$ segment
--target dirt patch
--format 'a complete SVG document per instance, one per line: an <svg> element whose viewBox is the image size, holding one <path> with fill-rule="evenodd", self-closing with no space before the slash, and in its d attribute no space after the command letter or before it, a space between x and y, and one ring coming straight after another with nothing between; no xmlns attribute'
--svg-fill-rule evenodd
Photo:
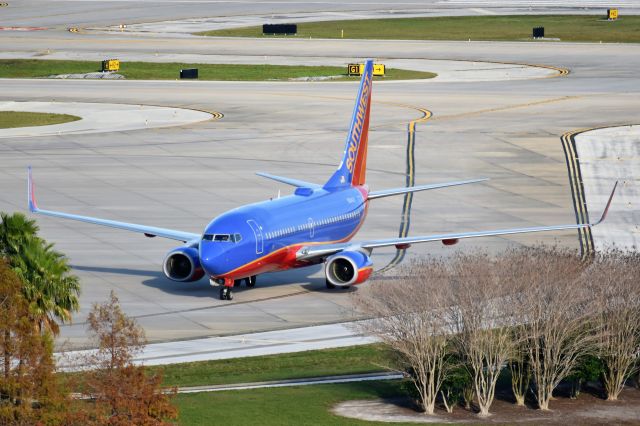
<svg viewBox="0 0 640 426"><path fill-rule="evenodd" d="M89 73L83 73L63 74L51 75L46 78L59 79L122 79L126 78L123 75L111 72L91 72Z"/></svg>
<svg viewBox="0 0 640 426"><path fill-rule="evenodd" d="M457 406L451 415L442 408L438 408L433 416L417 412L408 399L380 400L358 400L342 402L333 407L332 412L337 415L368 421L430 423L528 424L561 425L573 424L588 425L640 425L640 390L627 388L621 393L619 401L606 401L589 393L582 393L578 399L559 397L551 401L549 411L545 412L529 407L517 407L510 400L498 399L492 404L490 416L481 418L474 412Z"/></svg>

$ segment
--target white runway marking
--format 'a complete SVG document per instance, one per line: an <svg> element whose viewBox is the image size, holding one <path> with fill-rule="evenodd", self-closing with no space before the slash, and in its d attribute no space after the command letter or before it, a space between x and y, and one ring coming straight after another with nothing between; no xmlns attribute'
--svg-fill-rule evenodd
<svg viewBox="0 0 640 426"><path fill-rule="evenodd" d="M613 246L625 250L638 250L640 246L640 125L607 128L584 132L575 137L581 172L590 219L598 214L602 209L616 180L619 180L619 187L606 220L599 226L592 229L595 250L599 251Z"/></svg>

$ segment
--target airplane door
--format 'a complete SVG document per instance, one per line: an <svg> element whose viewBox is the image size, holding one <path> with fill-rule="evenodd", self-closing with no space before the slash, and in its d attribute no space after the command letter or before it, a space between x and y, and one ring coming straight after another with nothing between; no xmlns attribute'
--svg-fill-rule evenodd
<svg viewBox="0 0 640 426"><path fill-rule="evenodd" d="M312 218L308 218L308 222L310 233L310 238L313 239L315 231L315 226L314 222Z"/></svg>
<svg viewBox="0 0 640 426"><path fill-rule="evenodd" d="M250 219L251 220L247 220L248 225L251 227L255 236L256 246L256 254L261 254L263 253L264 245L262 229L254 220Z"/></svg>

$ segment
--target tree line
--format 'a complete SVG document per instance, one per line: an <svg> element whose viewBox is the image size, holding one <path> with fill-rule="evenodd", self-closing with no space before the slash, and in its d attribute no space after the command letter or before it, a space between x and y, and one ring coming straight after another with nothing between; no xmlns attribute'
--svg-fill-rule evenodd
<svg viewBox="0 0 640 426"><path fill-rule="evenodd" d="M375 282L355 295L356 308L373 318L360 324L363 331L376 335L390 347L410 377L420 406L425 413L432 414L438 402L450 412L459 400L469 409L472 403L480 416L488 415L495 396L498 378L507 371L511 379L511 390L517 405L524 405L528 397L539 410L548 410L554 392L563 380L574 384L572 394L579 393L582 379L589 376L600 380L606 400L616 400L629 377L637 371L640 352L640 254L611 250L584 260L572 251L556 247L537 246L513 248L496 255L480 252L469 254L459 253L447 258L428 258L410 263L396 278Z"/></svg>
<svg viewBox="0 0 640 426"><path fill-rule="evenodd" d="M0 235L0 363L2 370L0 377L0 425L165 425L177 418L177 412L171 401L176 389L162 389L162 373L151 374L145 367L134 364L133 359L146 343L143 328L124 314L114 293L103 303L94 305L88 317L88 331L98 349L77 360L78 365L91 366L80 372L71 374L57 374L53 352L53 340L60 332L59 323L71 322L71 314L79 309L80 281L71 271L67 258L39 236L37 224L20 213L9 215L1 212Z"/></svg>

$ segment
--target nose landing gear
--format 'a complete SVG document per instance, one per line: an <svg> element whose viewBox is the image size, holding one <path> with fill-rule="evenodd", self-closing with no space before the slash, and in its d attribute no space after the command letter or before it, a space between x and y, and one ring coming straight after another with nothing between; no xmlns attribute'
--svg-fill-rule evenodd
<svg viewBox="0 0 640 426"><path fill-rule="evenodd" d="M225 287L227 286L220 288L220 299L223 300L233 300L233 293L230 287Z"/></svg>
<svg viewBox="0 0 640 426"><path fill-rule="evenodd" d="M251 288L255 287L256 283L256 276L255 275L242 279L233 280L229 278L224 278L210 279L210 285L221 285L220 292L220 300L233 300L233 295L232 288L235 286L240 286L244 280L247 287Z"/></svg>

